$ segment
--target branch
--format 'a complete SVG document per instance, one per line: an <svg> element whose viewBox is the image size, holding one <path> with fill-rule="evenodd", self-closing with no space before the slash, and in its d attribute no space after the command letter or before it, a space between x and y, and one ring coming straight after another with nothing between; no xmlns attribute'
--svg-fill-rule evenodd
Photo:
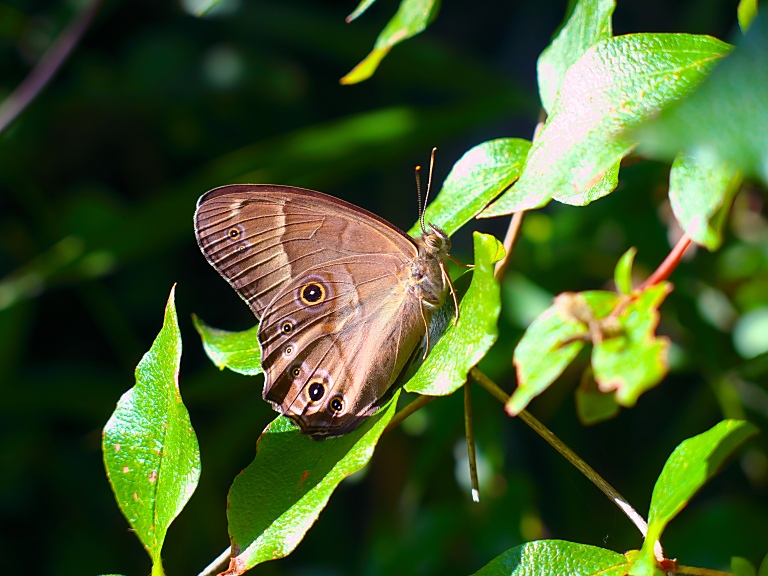
<svg viewBox="0 0 768 576"><path fill-rule="evenodd" d="M55 74L77 44L88 27L101 5L103 0L95 0L84 9L56 39L33 69L11 94L0 105L0 133L4 130L30 103L42 90Z"/></svg>

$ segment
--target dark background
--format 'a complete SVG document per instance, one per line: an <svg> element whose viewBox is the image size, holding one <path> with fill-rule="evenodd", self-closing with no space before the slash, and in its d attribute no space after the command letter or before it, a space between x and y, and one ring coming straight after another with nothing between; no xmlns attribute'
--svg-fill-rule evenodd
<svg viewBox="0 0 768 576"><path fill-rule="evenodd" d="M114 502L100 459L101 430L120 396L133 384L133 369L160 329L165 301L174 282L185 349L179 381L200 441L203 471L197 493L169 531L163 559L168 575L196 574L227 546L225 499L232 478L252 460L256 438L275 413L261 400L261 381L218 371L205 358L189 317L195 312L211 325L233 330L249 328L255 321L247 308L207 264L195 245L191 219L197 198L210 187L241 181L302 185L348 199L408 229L417 214L413 167L427 162L431 146L439 147L434 177L438 186L464 151L487 139L509 136L530 138L539 115L535 60L563 19L566 2L447 2L427 32L394 48L370 81L343 87L337 81L367 54L398 2L382 0L354 24L343 22L355 2L243 1L226 3L218 15L195 19L178 2L109 0L53 82L0 137L0 556L6 569L31 574L149 573L149 561ZM639 534L610 502L519 421L506 419L499 404L478 388L473 391L484 502L472 505L467 488L456 481L465 455L461 395L436 401L405 426L384 437L366 473L342 484L310 533L289 558L257 567L253 574L327 575L468 574L524 540L546 537L566 539L623 551L641 546ZM672 374L631 409L605 424L584 428L575 417L573 390L588 359L583 356L531 410L646 514L653 483L670 451L683 439L707 429L723 417L748 417L764 428L766 417L766 368L758 361L747 375L733 347L728 321L715 328L701 299L707 287L728 298L737 315L768 304L768 235L761 192L750 189L739 197L724 249L712 255L701 250L675 273L676 292L664 303L661 329L674 340ZM618 191L585 209L554 205L528 217L505 287L500 340L482 367L509 391L514 386L510 355L530 315L561 291L608 287L615 261L629 246L638 245L637 272L648 275L668 253L667 166L643 161L623 168ZM757 439L692 502L665 534L666 551L686 564L725 568L733 554L758 562L768 548L768 463L765 439ZM77 12L81 2L0 1L0 98L10 94ZM683 32L711 34L731 42L736 35L735 1L619 2L613 32ZM471 261L470 234L475 228L503 236L507 220L472 223L454 237L456 257Z"/></svg>

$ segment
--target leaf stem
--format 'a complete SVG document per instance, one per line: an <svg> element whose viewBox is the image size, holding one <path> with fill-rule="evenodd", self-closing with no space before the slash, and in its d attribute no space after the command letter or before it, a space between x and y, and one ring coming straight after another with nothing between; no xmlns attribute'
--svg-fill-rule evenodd
<svg viewBox="0 0 768 576"><path fill-rule="evenodd" d="M683 234L678 242L666 258L652 274L636 289L632 292L641 292L648 288L657 284L669 277L679 264L684 253L691 243L691 239L687 234Z"/></svg>
<svg viewBox="0 0 768 576"><path fill-rule="evenodd" d="M618 491L614 488L551 431L527 411L523 410L517 416L538 434L554 448L621 509L645 537L647 533L647 523ZM470 377L505 405L510 396L476 367L470 371Z"/></svg>
<svg viewBox="0 0 768 576"><path fill-rule="evenodd" d="M231 547L227 547L224 551L205 568L198 576L211 576L220 572L223 567L227 564L230 559L232 551Z"/></svg>
<svg viewBox="0 0 768 576"><path fill-rule="evenodd" d="M385 434L389 432L401 424L406 419L415 412L425 406L436 398L436 396L419 395L418 397L394 414L391 420L383 432Z"/></svg>
<svg viewBox="0 0 768 576"><path fill-rule="evenodd" d="M0 133L4 130L30 103L42 90L58 70L77 44L98 10L102 4L102 0L95 0L84 9L56 39L32 70L17 87L0 105Z"/></svg>
<svg viewBox="0 0 768 576"><path fill-rule="evenodd" d="M476 449L473 432L473 420L471 400L471 390L470 381L464 382L464 404L465 426L465 433L467 445L472 498L474 502L480 502L479 491L479 483L477 470L476 453Z"/></svg>
<svg viewBox="0 0 768 576"><path fill-rule="evenodd" d="M503 278L510 263L512 254L517 240L519 236L519 231L524 215L524 211L520 211L513 214L503 242L505 253L504 257L496 264L494 271L494 277L498 282Z"/></svg>

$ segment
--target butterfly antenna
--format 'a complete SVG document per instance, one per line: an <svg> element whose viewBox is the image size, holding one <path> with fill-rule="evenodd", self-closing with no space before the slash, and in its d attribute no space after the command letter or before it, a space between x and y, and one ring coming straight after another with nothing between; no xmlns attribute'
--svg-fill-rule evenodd
<svg viewBox="0 0 768 576"><path fill-rule="evenodd" d="M419 207L419 217L420 223L423 233L426 233L425 220L424 216L429 198L430 193L435 159L436 147L434 147L431 153L429 170L426 194L425 195L422 204L420 181L420 173L421 167L417 166L416 170L417 174L417 188Z"/></svg>
<svg viewBox="0 0 768 576"><path fill-rule="evenodd" d="M415 174L417 193L418 210L419 218L419 222L423 233L427 233L426 232L423 215L422 202L421 181L420 176L421 170L421 166L417 165L414 170Z"/></svg>

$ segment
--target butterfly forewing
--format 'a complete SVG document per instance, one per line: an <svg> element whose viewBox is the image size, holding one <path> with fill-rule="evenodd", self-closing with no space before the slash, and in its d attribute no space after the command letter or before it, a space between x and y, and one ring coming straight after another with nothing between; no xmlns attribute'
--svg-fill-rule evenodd
<svg viewBox="0 0 768 576"><path fill-rule="evenodd" d="M265 379L264 397L301 426L303 430L315 436L336 435L352 430L387 398L393 383L411 360L424 337L430 310L425 311L422 302L421 280L443 287L443 279L432 270L430 278L414 277L414 262L420 258L417 243L385 220L341 200L312 191L283 186L235 185L214 189L200 199L194 221L198 242L207 259L246 301L261 322L259 335Z"/></svg>

